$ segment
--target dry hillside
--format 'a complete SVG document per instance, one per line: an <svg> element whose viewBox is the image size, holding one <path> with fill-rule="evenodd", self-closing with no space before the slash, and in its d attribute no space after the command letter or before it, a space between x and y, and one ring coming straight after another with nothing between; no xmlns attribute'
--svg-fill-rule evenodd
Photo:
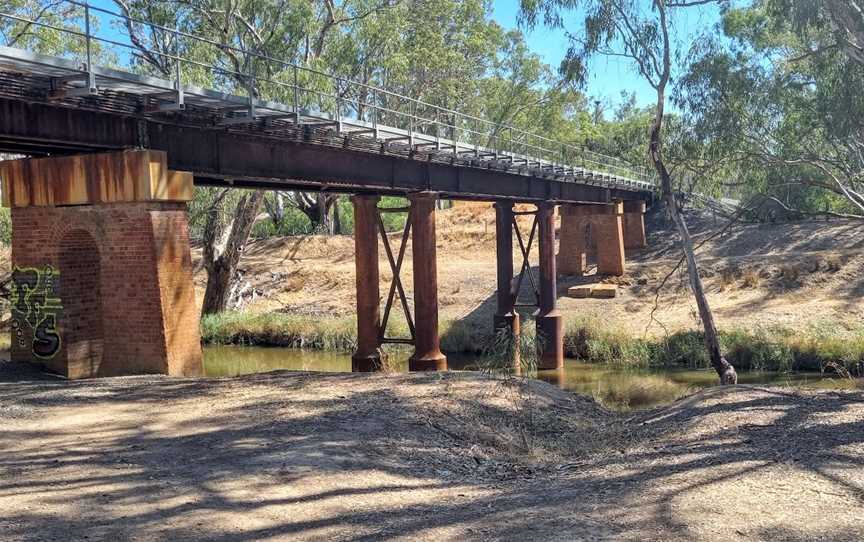
<svg viewBox="0 0 864 542"><path fill-rule="evenodd" d="M688 218L697 242L702 244L698 252L709 295L720 328L770 326L798 329L821 325L852 327L861 324L864 307L864 223L848 221L808 222L774 224L739 224L726 228L724 222L693 212ZM354 311L354 277L353 244L350 236L309 236L252 241L240 266L259 296L245 308L255 311L284 311L304 314L349 315ZM620 285L617 299L573 299L566 297L566 288L578 282L573 276L559 280L560 306L566 316L595 315L639 334L659 334L696 326L695 307L687 290L683 270L673 273L660 293L654 324L648 325L657 287L679 260L674 234L655 213L648 216L649 248L628 254L627 276L609 281ZM439 297L443 319L470 317L480 322L491 321L495 295L494 211L488 204L474 204L438 212ZM392 277L382 248L379 253L383 296ZM200 268L200 249L195 249L196 281L201 299L206 275ZM411 286L410 245L403 278L409 291ZM536 245L531 255L536 268ZM526 235L530 225L523 216ZM531 295L523 288L527 300Z"/></svg>

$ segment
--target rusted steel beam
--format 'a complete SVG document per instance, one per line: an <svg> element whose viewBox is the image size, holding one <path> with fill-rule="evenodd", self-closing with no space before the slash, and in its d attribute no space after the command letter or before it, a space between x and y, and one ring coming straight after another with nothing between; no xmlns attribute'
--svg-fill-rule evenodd
<svg viewBox="0 0 864 542"><path fill-rule="evenodd" d="M517 172L424 158L383 153L373 145L364 150L337 145L321 136L309 139L279 136L265 132L242 132L221 127L196 125L123 112L100 112L47 103L34 103L0 96L0 148L38 155L101 151L126 148L146 148L168 152L168 168L192 172L197 179L230 181L237 186L277 189L319 189L323 186L334 192L372 192L405 194L412 191L435 191L450 198L487 199L509 199L528 202L548 201L605 203L615 199L648 199L650 194L589 185L542 176L526 176Z"/></svg>
<svg viewBox="0 0 864 542"><path fill-rule="evenodd" d="M512 289L514 276L512 226L514 214L512 201L499 201L495 203L496 215L496 249L497 271L497 309L493 319L495 334L505 333L509 344L512 366L518 373L521 364L519 352L520 336L520 317L514 306L516 298Z"/></svg>
<svg viewBox="0 0 864 542"><path fill-rule="evenodd" d="M401 272L412 223L410 209L407 217L400 241L398 256L394 257L380 209L376 209L378 228L391 271L392 280L385 306L384 314L380 329L379 342L382 344L386 343L403 344L414 344L415 338L415 326L401 278ZM409 328L410 338L394 338L385 336L394 300L397 293L399 297L405 319Z"/></svg>
<svg viewBox="0 0 864 542"><path fill-rule="evenodd" d="M352 358L352 371L357 372L379 371L382 367L382 355L379 342L380 326L380 302L378 256L378 218L376 207L380 198L376 196L356 195L351 198L354 209L354 227L356 283L357 323L357 346Z"/></svg>
<svg viewBox="0 0 864 542"><path fill-rule="evenodd" d="M438 330L437 267L436 242L435 207L437 194L430 192L420 192L409 195L412 209L410 214L413 228L412 243L414 281L415 331L415 351L409 360L409 371L447 370L447 359L441 351Z"/></svg>
<svg viewBox="0 0 864 542"><path fill-rule="evenodd" d="M555 250L555 222L554 215L555 205L550 203L543 203L538 206L539 238L539 258L540 278L539 307L536 317L537 333L539 353L538 369L558 369L563 367L563 328L562 317L556 307L557 289Z"/></svg>

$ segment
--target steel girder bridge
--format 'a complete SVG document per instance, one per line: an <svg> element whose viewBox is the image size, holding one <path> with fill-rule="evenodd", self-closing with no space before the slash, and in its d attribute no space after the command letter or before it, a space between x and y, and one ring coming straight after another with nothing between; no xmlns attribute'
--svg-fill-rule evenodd
<svg viewBox="0 0 864 542"><path fill-rule="evenodd" d="M614 274L623 273L625 243L621 223L633 232L636 246L644 244L643 202L651 199L656 185L647 171L610 156L375 87L74 0L58 0L33 17L0 7L0 24L30 30L22 48L0 46L0 151L50 159L5 167L4 202L13 208L13 265L54 267L65 243L79 243L78 253L95 252L96 261L122 267L125 255L115 262L97 250L100 243L126 243L124 230L113 231L99 215L114 216L117 206L98 207L105 202L122 205L139 201L142 185L151 188L145 220L158 221L161 246L139 249L157 253L156 281L181 276L160 289L175 289L174 295L145 305L163 309L162 319L168 311L190 317L189 305L192 273L185 266L185 214L179 225L176 204L191 198L191 184L286 190L307 190L354 194L358 311L358 349L353 359L356 371L380 368L379 347L386 342L409 343L416 348L409 367L416 369L446 369L446 359L439 350L434 211L437 198L496 201L498 304L494 325L518 335L519 318L513 266L513 231L523 256L518 285L526 272L535 292L536 320L542 347L541 368L560 367L563 362L561 317L556 308L555 208L563 204L560 251L579 255L568 260L577 273L584 267L586 246L581 238L588 223L595 227L599 266ZM394 275L384 313L385 323L398 296L410 328L410 337L387 337L380 317L378 242L380 235ZM200 345L191 336L181 341L194 351L174 352L169 332L156 332L154 341L170 342L145 370L186 375L200 369ZM78 350L99 353L99 361L69 358L54 369L66 374L92 376L123 373L123 359L110 360L108 351L92 345ZM408 212L405 231L396 258L381 224L381 212ZM409 233L412 239L414 284L413 315L399 275ZM408 195L409 207L382 210L379 195ZM129 32L165 37L171 48L147 48ZM190 186L168 186L160 168L187 174ZM539 275L535 281L528 260L535 234L539 251ZM226 58L226 53L243 59L248 71L201 58ZM151 164L146 182L130 178L130 164ZM516 219L519 214L534 215L526 245ZM13 357L27 358L21 337L13 338ZM32 238L59 244L57 251L36 249ZM71 223L81 225L70 241L59 236ZM68 307L80 301L81 292L67 294L63 302ZM515 203L536 203L536 211L514 209ZM27 237L22 229L46 229L35 237ZM70 206L84 204L94 210L82 214ZM89 306L106 306L104 300L88 300ZM197 329L197 322L189 320L182 329ZM159 265L180 265L166 274ZM110 190L103 182L116 175ZM103 318L105 328L118 322ZM62 344L76 344L73 335ZM128 207L133 216L142 208Z"/></svg>
<svg viewBox="0 0 864 542"><path fill-rule="evenodd" d="M167 151L171 168L193 172L198 183L256 187L386 193L403 193L420 189L437 190L443 197L604 202L613 199L643 199L655 188L648 171L574 145L420 101L413 98L262 55L74 0L53 3L49 12L63 14L62 25L42 16L32 18L0 7L0 23L28 25L36 38L26 40L27 49L0 47L0 150L32 155L85 152L126 148L147 148ZM217 62L206 63L187 55L153 49L147 51L171 76L155 77L153 67L141 61L144 52L130 39L129 28L170 37L175 52L196 49L213 58L228 51L245 59L257 69L244 74ZM77 52L55 57L37 52L51 49L36 30L52 34L52 41ZM222 83L218 90L192 84L200 80Z"/></svg>

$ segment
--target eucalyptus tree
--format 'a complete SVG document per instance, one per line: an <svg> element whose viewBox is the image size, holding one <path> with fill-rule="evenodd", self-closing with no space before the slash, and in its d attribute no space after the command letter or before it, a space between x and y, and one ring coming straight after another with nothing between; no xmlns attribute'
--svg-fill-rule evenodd
<svg viewBox="0 0 864 542"><path fill-rule="evenodd" d="M43 54L69 57L84 62L85 40L79 35L84 32L84 10L81 6L58 0L3 0L0 4L0 12L12 15L16 18L0 16L0 45L24 49ZM101 64L111 64L117 59L99 43L94 42L91 51L95 61ZM100 20L91 20L92 30L99 30Z"/></svg>
<svg viewBox="0 0 864 542"><path fill-rule="evenodd" d="M290 101L291 87L285 83L295 75L290 63L307 63L316 68L330 41L337 38L343 26L393 6L395 0L344 0L340 5L331 0L316 2L302 0L113 0L128 17L157 25L139 24L130 19L123 22L130 41L135 48L134 61L141 70L169 76L182 72L182 80L256 98ZM264 192L236 193L208 190L200 191L202 199L209 202L203 230L204 262L208 277L202 312L206 314L224 311L228 307L232 281L236 275L237 264L265 200ZM326 218L335 198L295 194L291 200L315 222ZM326 78L317 77L313 71L302 71L302 85L328 91ZM187 35L171 31L175 28ZM190 62L179 62L180 57Z"/></svg>
<svg viewBox="0 0 864 542"><path fill-rule="evenodd" d="M692 137L706 152L707 160L730 172L731 184L744 194L761 194L793 212L864 217L864 98L858 90L864 86L864 66L857 57L852 30L839 28L831 13L832 2L794 2L767 0L725 11L722 21L723 38L707 39L692 51L690 68L681 80L676 99L688 118Z"/></svg>
<svg viewBox="0 0 864 542"><path fill-rule="evenodd" d="M737 375L734 368L722 355L713 316L699 274L691 236L678 207L672 178L665 156L664 135L665 108L673 73L673 55L677 53L673 38L672 12L714 2L707 0L654 0L647 2L632 0L521 0L521 21L531 28L539 23L562 29L565 25L565 14L578 12L585 15L581 28L567 28L571 43L560 68L563 75L578 82L585 81L588 60L599 55L622 57L628 59L641 76L649 83L656 93L656 101L653 118L648 128L649 138L647 149L648 156L659 178L664 202L675 223L687 266L689 280L703 326L705 343L712 365L725 385L737 382Z"/></svg>

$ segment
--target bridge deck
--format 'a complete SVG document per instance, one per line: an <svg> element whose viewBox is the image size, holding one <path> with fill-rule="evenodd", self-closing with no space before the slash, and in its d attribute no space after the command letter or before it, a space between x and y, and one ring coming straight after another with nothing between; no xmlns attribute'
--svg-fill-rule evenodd
<svg viewBox="0 0 864 542"><path fill-rule="evenodd" d="M337 117L321 111L225 93L115 69L93 66L92 77L75 61L0 46L0 150L38 155L138 147L167 151L171 168L194 172L197 183L285 189L321 189L344 192L402 193L419 190L433 190L455 199L507 198L528 201L551 200L562 201L603 202L612 199L646 199L654 185L629 177L627 168L584 160L585 167L569 166L524 154L496 150L414 130L406 130L357 118Z"/></svg>

